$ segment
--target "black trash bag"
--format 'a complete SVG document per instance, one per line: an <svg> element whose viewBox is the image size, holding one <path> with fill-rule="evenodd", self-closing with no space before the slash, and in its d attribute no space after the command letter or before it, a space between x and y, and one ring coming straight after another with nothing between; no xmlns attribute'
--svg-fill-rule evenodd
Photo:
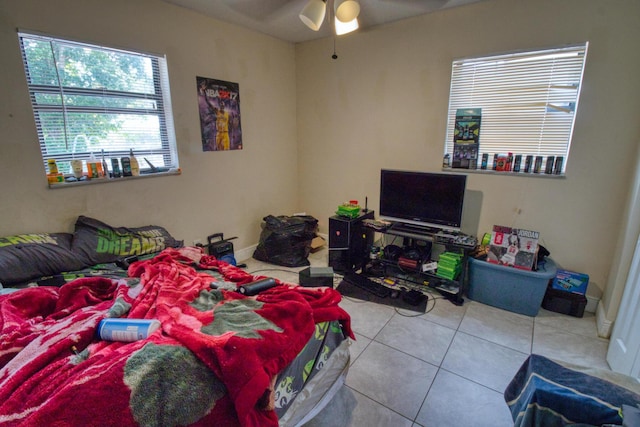
<svg viewBox="0 0 640 427"><path fill-rule="evenodd" d="M308 259L311 241L316 235L318 228L318 220L311 216L277 216L269 215L263 219L262 230L259 243L253 255L255 259L283 266L292 267L306 266L310 265Z"/></svg>

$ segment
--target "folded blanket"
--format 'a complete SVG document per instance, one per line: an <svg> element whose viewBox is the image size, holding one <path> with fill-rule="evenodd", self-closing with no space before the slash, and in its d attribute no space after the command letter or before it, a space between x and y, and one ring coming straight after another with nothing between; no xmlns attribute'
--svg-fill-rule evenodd
<svg viewBox="0 0 640 427"><path fill-rule="evenodd" d="M640 386L636 379L609 371L577 366L553 360L532 353L522 365L504 392L504 397L510 409L516 427L559 427L572 424L586 426L622 425L622 409L625 404L635 407L640 406Z"/></svg>
<svg viewBox="0 0 640 427"><path fill-rule="evenodd" d="M327 320L341 319L345 333L353 338L348 315L338 305L341 296L331 288L304 288L282 283L254 297L247 297L218 285L232 283L239 286L259 278L209 256L203 256L196 265L192 256L178 249L167 249L152 259L131 264L128 278L89 277L75 280L59 288L46 287L30 288L0 297L0 426L30 425L118 425L168 426L173 425L278 426L276 414L264 405L274 376L295 358L314 332L315 324ZM103 341L96 338L96 326L105 317L123 317L160 320L162 327L147 339L129 343Z"/></svg>

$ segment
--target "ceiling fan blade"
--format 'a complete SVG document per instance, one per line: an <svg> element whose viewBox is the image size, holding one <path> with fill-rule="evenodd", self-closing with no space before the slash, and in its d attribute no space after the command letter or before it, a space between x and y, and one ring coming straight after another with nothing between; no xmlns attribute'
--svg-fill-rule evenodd
<svg viewBox="0 0 640 427"><path fill-rule="evenodd" d="M404 8L408 10L418 11L427 13L435 11L443 8L447 6L447 4L451 2L451 0L376 0L377 3L382 3L386 4L390 6Z"/></svg>
<svg viewBox="0 0 640 427"><path fill-rule="evenodd" d="M419 6L432 7L434 6L439 7L447 3L450 0L377 0L381 2L392 3L402 5L411 5L411 6L415 5Z"/></svg>
<svg viewBox="0 0 640 427"><path fill-rule="evenodd" d="M286 0L225 0L225 3L228 7L236 12L258 21L265 21L270 19L271 17L280 13L282 8L287 7L291 7L291 3L300 3L296 1Z"/></svg>

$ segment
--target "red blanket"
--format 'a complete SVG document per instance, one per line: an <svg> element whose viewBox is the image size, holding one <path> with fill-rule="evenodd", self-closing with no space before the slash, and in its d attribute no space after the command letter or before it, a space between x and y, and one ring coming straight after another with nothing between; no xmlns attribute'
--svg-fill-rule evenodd
<svg viewBox="0 0 640 427"><path fill-rule="evenodd" d="M352 336L348 316L338 305L340 294L331 288L304 288L282 283L254 297L247 297L219 286L231 282L239 286L259 278L209 256L203 256L197 270L181 250L167 249L153 259L132 264L127 279L95 277L78 279L59 288L47 287L30 288L0 297L0 426L179 425L256 426L277 426L277 418L268 405L269 388L275 375L294 359L311 336L318 322L340 319L347 334ZM105 317L123 317L160 320L162 327L147 339L129 343L104 341L96 338L96 326Z"/></svg>

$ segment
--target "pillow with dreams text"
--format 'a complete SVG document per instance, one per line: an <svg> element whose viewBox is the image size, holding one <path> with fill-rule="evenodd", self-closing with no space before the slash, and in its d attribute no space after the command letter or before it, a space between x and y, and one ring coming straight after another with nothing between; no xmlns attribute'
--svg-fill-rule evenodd
<svg viewBox="0 0 640 427"><path fill-rule="evenodd" d="M129 257L155 253L170 247L181 247L184 243L175 239L165 228L155 225L151 225L133 228L121 227L114 227L96 219L84 216L79 216L76 222L72 245L72 251L88 265L92 265L113 262Z"/></svg>

